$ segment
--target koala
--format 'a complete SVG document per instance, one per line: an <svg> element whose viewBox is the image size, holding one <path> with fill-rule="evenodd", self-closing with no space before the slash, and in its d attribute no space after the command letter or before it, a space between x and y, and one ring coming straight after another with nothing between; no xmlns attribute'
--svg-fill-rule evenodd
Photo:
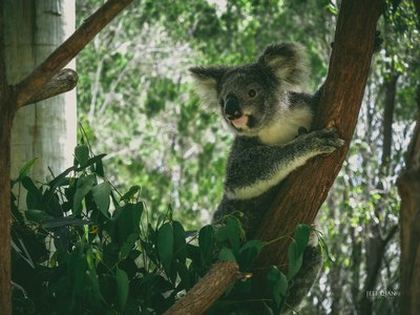
<svg viewBox="0 0 420 315"><path fill-rule="evenodd" d="M302 92L307 74L303 50L299 45L291 43L269 45L254 63L237 66L214 66L189 68L197 86L197 91L203 103L212 107L219 107L223 119L233 132L235 136L227 164L224 186L224 195L214 215L214 221L228 214L240 211L244 214L244 224L248 237L253 237L261 219L270 206L279 185L289 174L315 156L331 153L344 144L334 129L327 129L311 131L312 122L318 106L320 91L313 95ZM308 289L302 293L296 291L305 281L305 286L310 288L317 275L322 260L316 243L306 249L302 271L311 270L312 276L302 275L301 283L296 279L296 289L286 301L292 307L296 306L306 294Z"/></svg>
<svg viewBox="0 0 420 315"><path fill-rule="evenodd" d="M344 144L334 129L326 129L298 135L300 131L310 130L313 118L318 106L319 92L314 95L301 92L307 73L301 46L296 43L269 45L255 63L240 66L194 67L189 69L197 84L197 92L206 105L219 107L223 118L236 136L227 163L224 196L214 216L215 219L238 210L244 212L248 218L248 231L255 229L261 217L270 205L275 188L289 174L310 159L318 155L330 153Z"/></svg>

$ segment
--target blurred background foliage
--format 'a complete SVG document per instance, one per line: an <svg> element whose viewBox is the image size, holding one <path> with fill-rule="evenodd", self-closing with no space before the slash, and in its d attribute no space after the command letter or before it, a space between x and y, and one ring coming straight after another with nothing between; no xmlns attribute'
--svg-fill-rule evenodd
<svg viewBox="0 0 420 315"><path fill-rule="evenodd" d="M225 162L232 137L218 116L217 109L203 107L199 103L188 74L188 67L199 64L237 64L253 61L268 43L287 41L299 42L306 48L311 75L307 90L314 91L325 79L338 10L336 1L224 0L143 0L136 1L102 32L95 39L78 57L77 66L80 77L78 92L79 119L89 138L95 153L109 152L104 161L111 181L119 183L121 190L137 184L141 187L141 195L153 214L164 213L170 206L174 211L174 217L187 228L196 229L208 222L222 195ZM419 100L420 56L419 18L411 1L389 1L378 26L383 42L374 59L357 128L347 159L321 212L320 228L335 259L326 263L318 285L313 289L304 309L303 314L349 314L373 308L375 314L396 314L397 298L366 298L365 292L372 290L398 290L398 219L399 201L395 181L404 164L403 159L410 137ZM97 0L77 1L78 24L104 2Z"/></svg>

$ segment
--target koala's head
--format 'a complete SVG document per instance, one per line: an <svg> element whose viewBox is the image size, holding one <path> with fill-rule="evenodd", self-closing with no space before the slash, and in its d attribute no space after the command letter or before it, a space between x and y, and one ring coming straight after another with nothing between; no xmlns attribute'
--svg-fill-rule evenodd
<svg viewBox="0 0 420 315"><path fill-rule="evenodd" d="M264 127L270 125L271 121L280 115L290 110L287 100L287 92L295 90L302 85L306 74L304 62L300 46L293 44L269 45L255 63L239 66L214 66L189 68L197 84L199 94L203 102L212 106L219 106L225 120L238 134L246 136L255 136Z"/></svg>

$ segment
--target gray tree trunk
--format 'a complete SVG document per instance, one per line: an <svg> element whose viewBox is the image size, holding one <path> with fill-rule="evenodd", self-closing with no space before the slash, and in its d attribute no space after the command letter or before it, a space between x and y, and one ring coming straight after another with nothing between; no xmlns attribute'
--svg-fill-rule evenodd
<svg viewBox="0 0 420 315"><path fill-rule="evenodd" d="M36 157L37 161L32 170L31 176L43 182L49 174L48 167L56 174L72 163L72 154L76 139L76 101L75 90L20 109L17 113L13 123L11 151L12 160L11 171L12 179L16 176L24 162ZM75 0L5 0L5 54L8 80L11 84L16 83L27 75L75 30ZM74 64L69 66L74 69Z"/></svg>

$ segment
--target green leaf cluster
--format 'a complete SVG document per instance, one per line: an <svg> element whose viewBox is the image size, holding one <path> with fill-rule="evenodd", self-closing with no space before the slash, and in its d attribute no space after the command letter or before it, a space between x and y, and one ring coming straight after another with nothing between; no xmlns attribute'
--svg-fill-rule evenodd
<svg viewBox="0 0 420 315"><path fill-rule="evenodd" d="M12 185L17 187L20 194L26 193L26 209L19 206L22 195L12 196L13 288L14 314L76 314L161 314L202 277L216 261L236 261L244 273L255 274L254 264L265 244L258 240L247 240L239 219L234 216L227 216L216 225L206 225L197 232L186 232L182 224L172 218L171 208L153 224L148 219L149 213L140 197L140 188L134 185L123 195L105 177L102 161L104 154L92 156L88 145L82 144L75 148L74 165L47 182L40 185L27 176L33 161L26 163ZM297 228L294 240L289 249L289 271L287 279L276 267L271 267L263 281L254 277L240 282L228 291L213 307L209 314L220 314L220 307L227 310L240 311L242 307L240 302L264 292L263 307L267 309L280 310L289 284L300 268L310 229L302 225ZM258 299L250 306L259 308L261 303ZM240 300L232 303L232 298Z"/></svg>

